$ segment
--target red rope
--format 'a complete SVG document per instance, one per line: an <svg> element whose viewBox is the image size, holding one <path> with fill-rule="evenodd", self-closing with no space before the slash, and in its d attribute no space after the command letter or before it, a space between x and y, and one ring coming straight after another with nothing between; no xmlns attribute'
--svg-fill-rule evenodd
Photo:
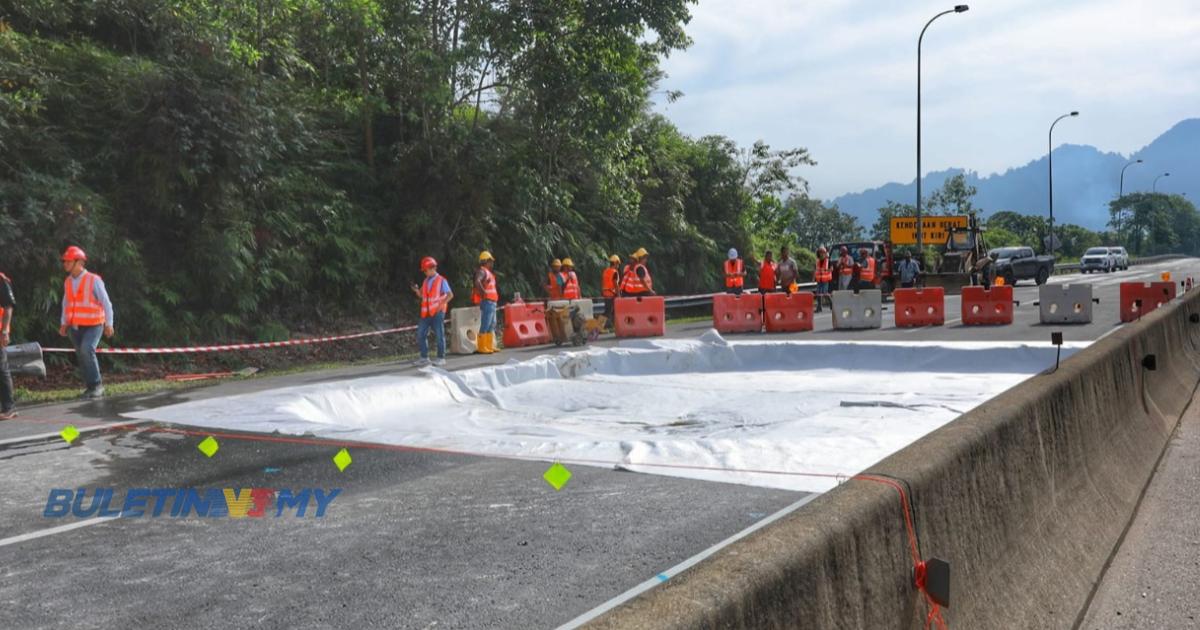
<svg viewBox="0 0 1200 630"><path fill-rule="evenodd" d="M925 597L930 607L926 620L925 629L929 630L935 622L940 629L948 630L948 626L941 613L940 605L936 603L926 589L926 565L920 556L908 498L903 486L895 480L867 474L855 475L854 479L858 479L880 483L890 486L897 491L900 496L908 543L913 563L913 573L914 585Z"/></svg>

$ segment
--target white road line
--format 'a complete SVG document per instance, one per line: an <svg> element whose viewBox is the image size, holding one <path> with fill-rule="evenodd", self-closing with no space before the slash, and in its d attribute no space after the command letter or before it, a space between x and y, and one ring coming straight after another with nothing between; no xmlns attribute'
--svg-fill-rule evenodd
<svg viewBox="0 0 1200 630"><path fill-rule="evenodd" d="M125 420L127 421L113 422L81 428L77 428L80 434L102 430L118 426L124 426L142 424L148 422L147 420ZM61 437L59 432L51 432L49 433L37 434L8 439L0 440L0 446L38 440L48 438ZM64 421L63 426L70 424L70 422Z"/></svg>
<svg viewBox="0 0 1200 630"><path fill-rule="evenodd" d="M557 630L568 630L580 627L625 602L651 589L684 571L729 545L796 510L820 496L820 493L814 493L757 522L745 529L659 574L643 582L576 618L560 626Z"/></svg>
<svg viewBox="0 0 1200 630"><path fill-rule="evenodd" d="M36 531L7 538L0 539L0 547L6 546L40 538L57 534L72 530L108 522L118 518L117 516L110 516L106 517L94 517L64 525Z"/></svg>

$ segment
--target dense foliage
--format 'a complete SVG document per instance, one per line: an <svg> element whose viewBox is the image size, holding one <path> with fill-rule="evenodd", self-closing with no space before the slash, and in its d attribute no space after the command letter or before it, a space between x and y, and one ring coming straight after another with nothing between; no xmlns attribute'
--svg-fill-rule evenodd
<svg viewBox="0 0 1200 630"><path fill-rule="evenodd" d="M730 246L746 248L783 196L804 186L791 170L811 161L803 149L775 151L761 143L744 150L722 137L689 138L648 108L662 57L685 46L689 0L627 0L622 2L443 0L100 0L93 2L6 0L0 3L0 266L14 278L21 306L15 328L18 338L48 338L55 327L62 276L56 257L67 243L80 244L90 253L90 267L105 276L118 309L118 328L124 343L279 337L294 329L326 327L337 318L408 320L419 258L434 255L465 301L476 255L485 248L496 254L503 295L534 294L550 258L572 256L589 293L596 291L605 257L647 247L658 288L680 293L716 286L723 252Z"/></svg>

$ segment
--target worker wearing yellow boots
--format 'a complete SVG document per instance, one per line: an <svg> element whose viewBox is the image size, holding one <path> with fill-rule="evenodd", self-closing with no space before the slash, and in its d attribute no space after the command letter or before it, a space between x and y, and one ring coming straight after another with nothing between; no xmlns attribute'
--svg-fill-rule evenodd
<svg viewBox="0 0 1200 630"><path fill-rule="evenodd" d="M494 258L489 251L482 251L479 256L478 262L479 266L475 275L472 296L472 302L480 307L480 324L476 347L478 354L489 354L497 352L495 345L496 312L499 296L496 279L494 272Z"/></svg>

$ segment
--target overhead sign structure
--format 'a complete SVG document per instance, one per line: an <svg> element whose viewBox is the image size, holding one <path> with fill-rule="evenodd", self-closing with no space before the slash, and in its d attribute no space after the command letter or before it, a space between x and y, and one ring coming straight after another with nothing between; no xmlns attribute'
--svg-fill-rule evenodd
<svg viewBox="0 0 1200 630"><path fill-rule="evenodd" d="M933 245L940 245L945 243L949 235L950 228L967 228L969 224L969 218L965 215L959 216L923 216L921 220L923 229L922 234L922 240L924 244ZM893 244L902 245L911 245L917 243L916 224L916 217L892 217L890 223L890 239Z"/></svg>

